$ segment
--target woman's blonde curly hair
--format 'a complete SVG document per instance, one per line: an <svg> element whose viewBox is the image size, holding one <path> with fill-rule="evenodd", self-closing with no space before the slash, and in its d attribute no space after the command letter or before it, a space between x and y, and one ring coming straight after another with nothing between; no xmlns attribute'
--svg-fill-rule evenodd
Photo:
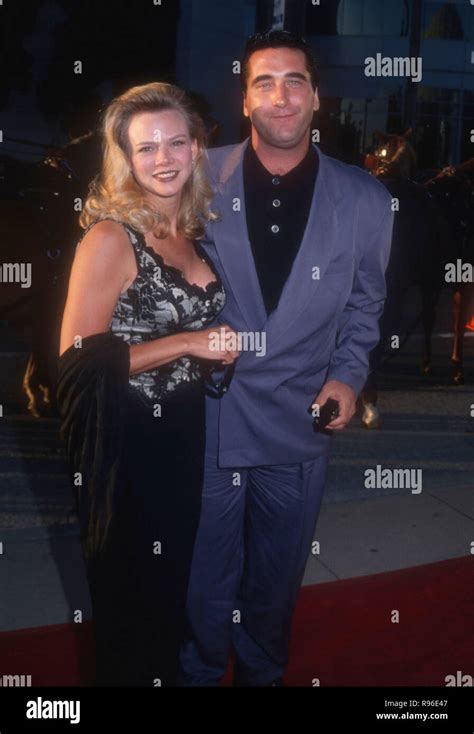
<svg viewBox="0 0 474 734"><path fill-rule="evenodd" d="M145 112L159 112L167 110L174 110L182 114L186 121L191 139L197 140L198 152L192 173L183 187L177 218L177 230L190 239L202 237L204 230L204 221L214 220L218 218L211 210L212 190L205 174L203 158L206 140L206 133L204 125L185 92L176 86L165 83L151 83L141 86L135 86L113 100L107 107L103 122L103 165L101 174L93 180L89 188L89 194L79 221L84 229L94 222L107 218L127 223L144 234L151 231L159 238L164 238L169 234L170 224L168 217L155 209L145 200L143 192L132 175L130 163L130 146L128 131L131 119L134 115Z"/></svg>

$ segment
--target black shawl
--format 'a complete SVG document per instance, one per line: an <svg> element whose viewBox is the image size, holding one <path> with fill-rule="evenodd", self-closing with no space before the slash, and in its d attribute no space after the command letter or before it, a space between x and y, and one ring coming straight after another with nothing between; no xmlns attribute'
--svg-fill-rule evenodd
<svg viewBox="0 0 474 734"><path fill-rule="evenodd" d="M115 510L124 485L124 477L122 467L124 432L130 360L128 345L119 337L107 332L84 337L81 348L72 346L59 357L56 396L61 419L60 436L65 441L71 470L74 476L79 471L83 479L79 485L73 484L86 563L96 560L104 549L111 530Z"/></svg>

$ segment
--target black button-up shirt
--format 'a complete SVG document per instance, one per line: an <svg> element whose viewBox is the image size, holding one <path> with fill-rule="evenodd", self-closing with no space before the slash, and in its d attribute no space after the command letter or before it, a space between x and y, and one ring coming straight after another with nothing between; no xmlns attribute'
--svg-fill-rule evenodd
<svg viewBox="0 0 474 734"><path fill-rule="evenodd" d="M247 227L255 264L264 302L268 315L277 307L284 285L289 275L304 234L312 201L319 164L318 156L315 147L310 144L305 158L294 168L284 175L273 175L262 165L249 141L244 157L243 168Z"/></svg>

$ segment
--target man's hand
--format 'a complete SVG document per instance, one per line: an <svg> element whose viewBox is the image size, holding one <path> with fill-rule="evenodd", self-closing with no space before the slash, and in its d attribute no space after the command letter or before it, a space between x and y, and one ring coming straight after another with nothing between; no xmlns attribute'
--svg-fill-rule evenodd
<svg viewBox="0 0 474 734"><path fill-rule="evenodd" d="M313 408L318 405L320 410L329 397L339 402L339 416L329 423L326 427L331 430L339 430L344 428L349 422L355 413L357 396L352 388L346 384L335 380L329 380L323 387L320 392L316 397L311 407Z"/></svg>

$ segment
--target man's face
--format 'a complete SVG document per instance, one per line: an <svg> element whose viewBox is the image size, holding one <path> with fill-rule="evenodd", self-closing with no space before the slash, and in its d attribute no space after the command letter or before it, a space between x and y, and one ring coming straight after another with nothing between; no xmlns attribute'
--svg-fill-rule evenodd
<svg viewBox="0 0 474 734"><path fill-rule="evenodd" d="M266 144L279 148L291 148L299 144L309 130L312 120L313 112L319 109L318 93L311 86L310 74L306 68L304 53L298 49L279 48L256 51L249 59L247 89L244 99L244 115L250 119L259 136Z"/></svg>

